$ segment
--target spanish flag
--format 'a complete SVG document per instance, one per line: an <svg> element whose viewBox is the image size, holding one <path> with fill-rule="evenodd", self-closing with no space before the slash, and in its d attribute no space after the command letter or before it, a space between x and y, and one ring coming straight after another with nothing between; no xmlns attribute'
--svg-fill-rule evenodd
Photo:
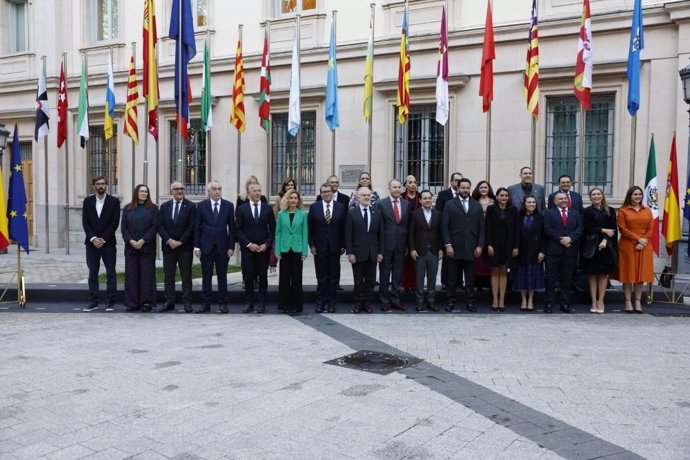
<svg viewBox="0 0 690 460"><path fill-rule="evenodd" d="M3 172L0 164L0 250L6 249L9 245L9 232L6 205L7 202L5 196L4 185Z"/></svg>
<svg viewBox="0 0 690 460"><path fill-rule="evenodd" d="M666 194L664 204L664 210L662 227L662 231L666 244L667 254L672 255L673 253L674 243L680 239L681 233L680 210L679 197L676 137L674 133L668 167L668 171L666 185Z"/></svg>

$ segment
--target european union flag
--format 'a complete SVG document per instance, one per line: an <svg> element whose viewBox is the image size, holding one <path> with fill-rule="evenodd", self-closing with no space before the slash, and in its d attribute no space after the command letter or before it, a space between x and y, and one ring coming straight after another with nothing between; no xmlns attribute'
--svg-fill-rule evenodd
<svg viewBox="0 0 690 460"><path fill-rule="evenodd" d="M30 252L28 238L28 216L26 208L26 204L27 200L23 177L21 156L17 125L15 124L14 134L12 143L11 164L8 204L9 235L10 239L15 241L25 250L27 254Z"/></svg>
<svg viewBox="0 0 690 460"><path fill-rule="evenodd" d="M171 16L169 32L169 38L175 40L175 47L176 51L174 80L175 86L174 90L177 113L178 117L183 119L184 130L189 120L189 99L188 62L196 56L196 48L194 30L194 23L190 0L173 0L171 12ZM183 42L180 48L178 41Z"/></svg>
<svg viewBox="0 0 690 460"><path fill-rule="evenodd" d="M339 127L338 87L338 80L336 54L335 33L335 21L331 26L329 51L328 60L327 89L326 87L326 121L330 130L332 131Z"/></svg>
<svg viewBox="0 0 690 460"><path fill-rule="evenodd" d="M635 4L633 14L629 47L629 53L627 65L628 92L627 107L631 116L634 116L640 107L640 54L642 49L644 49L644 37L641 0L635 0Z"/></svg>

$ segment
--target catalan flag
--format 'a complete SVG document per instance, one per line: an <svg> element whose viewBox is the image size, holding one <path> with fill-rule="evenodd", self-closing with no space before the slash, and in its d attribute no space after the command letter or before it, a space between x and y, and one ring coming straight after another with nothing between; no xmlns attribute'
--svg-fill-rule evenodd
<svg viewBox="0 0 690 460"><path fill-rule="evenodd" d="M136 76L136 71L134 57L135 56L131 55L127 89L127 96L125 109L124 134L131 138L134 143L138 145L138 113L137 106L139 102L139 97Z"/></svg>
<svg viewBox="0 0 690 460"><path fill-rule="evenodd" d="M365 121L369 121L372 115L373 93L373 61L374 57L373 53L374 49L374 35L373 12L372 8L372 16L370 17L369 34L366 59L365 64L364 87L363 110L363 114Z"/></svg>
<svg viewBox="0 0 690 460"><path fill-rule="evenodd" d="M490 110L493 97L493 61L495 58L495 49L491 2L488 0L485 25L480 79L479 94L482 98L482 108L485 113Z"/></svg>
<svg viewBox="0 0 690 460"><path fill-rule="evenodd" d="M242 43L240 39L238 39L236 49L234 72L234 78L232 96L232 107L230 115L230 122L240 133L244 133L246 129L244 98L245 84L242 49Z"/></svg>
<svg viewBox="0 0 690 460"><path fill-rule="evenodd" d="M402 24L400 44L398 83L397 94L398 120L401 124L407 121L410 109L410 72L411 68L409 46L409 37L408 10L406 5L404 10Z"/></svg>
<svg viewBox="0 0 690 460"><path fill-rule="evenodd" d="M20 146L17 126L15 125L12 147L11 160L10 168L11 167L8 204L8 227L9 238L15 241L29 254L28 225L28 215L26 207L27 201L22 169L23 169L20 151Z"/></svg>
<svg viewBox="0 0 690 460"><path fill-rule="evenodd" d="M114 118L115 114L114 111L116 102L115 101L115 95L113 78L112 57L110 55L108 62L105 99L104 120L104 136L106 141L113 137L114 129Z"/></svg>
<svg viewBox="0 0 690 460"><path fill-rule="evenodd" d="M449 116L448 73L449 75L448 50L447 29L445 7L443 7L442 10L439 51L437 66L436 89L435 93L436 97L436 114L435 118L438 123L445 126Z"/></svg>
<svg viewBox="0 0 690 460"><path fill-rule="evenodd" d="M673 255L674 243L680 239L681 235L681 225L679 195L676 138L674 133L668 166L666 189L662 227L662 232L666 243L666 247L668 255Z"/></svg>
<svg viewBox="0 0 690 460"><path fill-rule="evenodd" d="M155 4L154 0L145 0L143 27L143 95L145 99L148 112L148 132L158 141L158 116L159 94L158 73L156 56L157 32L156 27Z"/></svg>
<svg viewBox="0 0 690 460"><path fill-rule="evenodd" d="M589 0L583 0L583 10L581 18L581 23L578 41L578 51L576 61L576 69L574 83L574 93L581 105L585 110L589 110L591 105L592 72L593 68L592 59L592 36L591 21L590 4Z"/></svg>
<svg viewBox="0 0 690 460"><path fill-rule="evenodd" d="M538 119L539 115L539 51L538 28L537 0L532 0L531 22L528 37L528 42L524 80L524 92L527 105L527 109L532 115L534 119Z"/></svg>
<svg viewBox="0 0 690 460"><path fill-rule="evenodd" d="M261 63L260 84L259 107L259 117L262 128L268 133L270 129L271 118L270 97L270 91L271 77L269 55L269 47L267 31L265 31L264 43Z"/></svg>

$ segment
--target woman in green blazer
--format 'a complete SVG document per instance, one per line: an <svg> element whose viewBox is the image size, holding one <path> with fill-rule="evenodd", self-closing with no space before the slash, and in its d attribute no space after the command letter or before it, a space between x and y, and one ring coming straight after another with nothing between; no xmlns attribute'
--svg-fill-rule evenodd
<svg viewBox="0 0 690 460"><path fill-rule="evenodd" d="M307 213L301 209L302 200L298 190L288 190L281 200L281 210L278 214L276 223L275 248L275 256L280 261L279 276L279 308L286 313L293 315L302 313L303 309L302 281L303 261L307 257L309 249L308 244Z"/></svg>

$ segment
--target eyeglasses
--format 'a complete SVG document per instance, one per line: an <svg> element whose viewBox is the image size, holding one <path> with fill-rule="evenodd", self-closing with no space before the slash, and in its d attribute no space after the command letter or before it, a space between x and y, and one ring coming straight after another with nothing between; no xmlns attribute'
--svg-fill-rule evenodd
<svg viewBox="0 0 690 460"><path fill-rule="evenodd" d="M183 187L176 187L171 189L173 190L171 191L183 191L186 189Z"/></svg>

